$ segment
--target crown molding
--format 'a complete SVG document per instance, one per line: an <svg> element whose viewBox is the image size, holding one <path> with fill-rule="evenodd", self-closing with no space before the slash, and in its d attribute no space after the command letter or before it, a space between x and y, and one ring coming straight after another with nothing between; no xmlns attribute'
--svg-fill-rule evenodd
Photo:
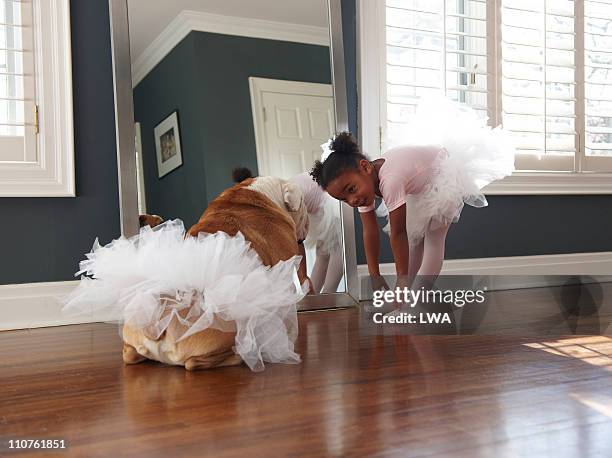
<svg viewBox="0 0 612 458"><path fill-rule="evenodd" d="M264 20L206 13L188 10L183 10L132 63L132 86L134 87L182 40L192 31L206 32L237 36L329 46L329 32L327 28Z"/></svg>

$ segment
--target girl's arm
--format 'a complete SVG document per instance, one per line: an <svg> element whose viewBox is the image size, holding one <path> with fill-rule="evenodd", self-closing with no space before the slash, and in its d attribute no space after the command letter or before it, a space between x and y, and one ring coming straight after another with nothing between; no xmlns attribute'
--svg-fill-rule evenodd
<svg viewBox="0 0 612 458"><path fill-rule="evenodd" d="M363 229L363 240L369 273L371 277L376 277L380 276L379 265L380 242L378 226L375 211L374 210L367 212L359 212Z"/></svg>
<svg viewBox="0 0 612 458"><path fill-rule="evenodd" d="M404 204L389 213L391 246L395 262L397 278L408 275L409 244L406 229L406 205Z"/></svg>
<svg viewBox="0 0 612 458"><path fill-rule="evenodd" d="M379 232L375 210L368 212L360 212L360 216L363 229L363 240L372 290L388 290L389 288L384 278L380 274L378 261L379 257L380 247Z"/></svg>

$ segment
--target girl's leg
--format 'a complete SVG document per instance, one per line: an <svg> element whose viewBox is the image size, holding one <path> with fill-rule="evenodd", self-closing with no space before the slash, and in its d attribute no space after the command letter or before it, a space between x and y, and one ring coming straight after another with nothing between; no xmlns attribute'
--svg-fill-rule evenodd
<svg viewBox="0 0 612 458"><path fill-rule="evenodd" d="M409 250L408 282L408 287L410 287L414 281L421 266L423 258L424 246L424 238L418 244L414 245L410 245Z"/></svg>
<svg viewBox="0 0 612 458"><path fill-rule="evenodd" d="M425 234L423 249L423 259L418 273L418 277L412 289L418 289L422 287L428 289L432 286L440 272L444 260L446 235L447 235L450 225L446 225L435 230L429 231Z"/></svg>
<svg viewBox="0 0 612 458"><path fill-rule="evenodd" d="M433 231L428 231L425 236L423 261L417 277L413 285L412 289L416 291L422 290L427 291L432 290L443 265L445 250L445 241L449 228L449 224ZM438 313L449 314L453 311L451 304L427 299L428 296L424 296L417 302L415 311L424 311ZM423 331L429 334L456 334L457 330L455 322L441 324L433 324L424 328Z"/></svg>
<svg viewBox="0 0 612 458"><path fill-rule="evenodd" d="M418 291L422 288L425 290L430 290L440 272L444 258L445 245L445 241L449 226L447 225L435 230L426 232L424 239L420 244L415 246L415 252L410 246L409 265L409 271L412 272L411 265L413 270L418 268L418 273L410 288L414 291ZM405 306L402 303L400 309L390 313L391 315L400 313ZM420 268L417 267L417 261L420 261ZM414 256L414 262L410 259Z"/></svg>
<svg viewBox="0 0 612 458"><path fill-rule="evenodd" d="M336 245L328 256L329 262L325 282L323 286L322 293L334 293L337 291L338 285L343 275L343 256L340 245Z"/></svg>
<svg viewBox="0 0 612 458"><path fill-rule="evenodd" d="M318 294L321 290L325 281L328 269L330 259L330 255L322 253L318 246L317 246L316 250L315 261L310 277L311 281L313 284L316 294Z"/></svg>

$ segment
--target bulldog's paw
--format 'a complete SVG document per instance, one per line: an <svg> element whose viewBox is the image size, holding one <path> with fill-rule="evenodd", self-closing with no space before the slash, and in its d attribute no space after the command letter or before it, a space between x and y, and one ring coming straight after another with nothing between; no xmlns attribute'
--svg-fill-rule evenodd
<svg viewBox="0 0 612 458"><path fill-rule="evenodd" d="M192 357L185 361L185 369L189 371L208 369L215 367L231 366L238 365L242 363L241 357L233 352L233 351L229 350L228 351L216 354Z"/></svg>
<svg viewBox="0 0 612 458"><path fill-rule="evenodd" d="M139 363L146 360L147 358L139 354L134 347L128 344L124 343L123 348L122 354L124 363L129 364L134 364Z"/></svg>

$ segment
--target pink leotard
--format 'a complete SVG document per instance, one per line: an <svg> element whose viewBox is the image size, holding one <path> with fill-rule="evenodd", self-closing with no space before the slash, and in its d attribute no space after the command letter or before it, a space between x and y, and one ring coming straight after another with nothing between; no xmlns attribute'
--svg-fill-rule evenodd
<svg viewBox="0 0 612 458"><path fill-rule="evenodd" d="M406 203L406 194L418 194L434 175L437 169L438 158L444 156L446 151L439 146L402 146L388 150L382 156L385 160L378 173L381 196L389 212L393 211ZM375 204L363 207L358 207L359 212L368 212L374 210Z"/></svg>

